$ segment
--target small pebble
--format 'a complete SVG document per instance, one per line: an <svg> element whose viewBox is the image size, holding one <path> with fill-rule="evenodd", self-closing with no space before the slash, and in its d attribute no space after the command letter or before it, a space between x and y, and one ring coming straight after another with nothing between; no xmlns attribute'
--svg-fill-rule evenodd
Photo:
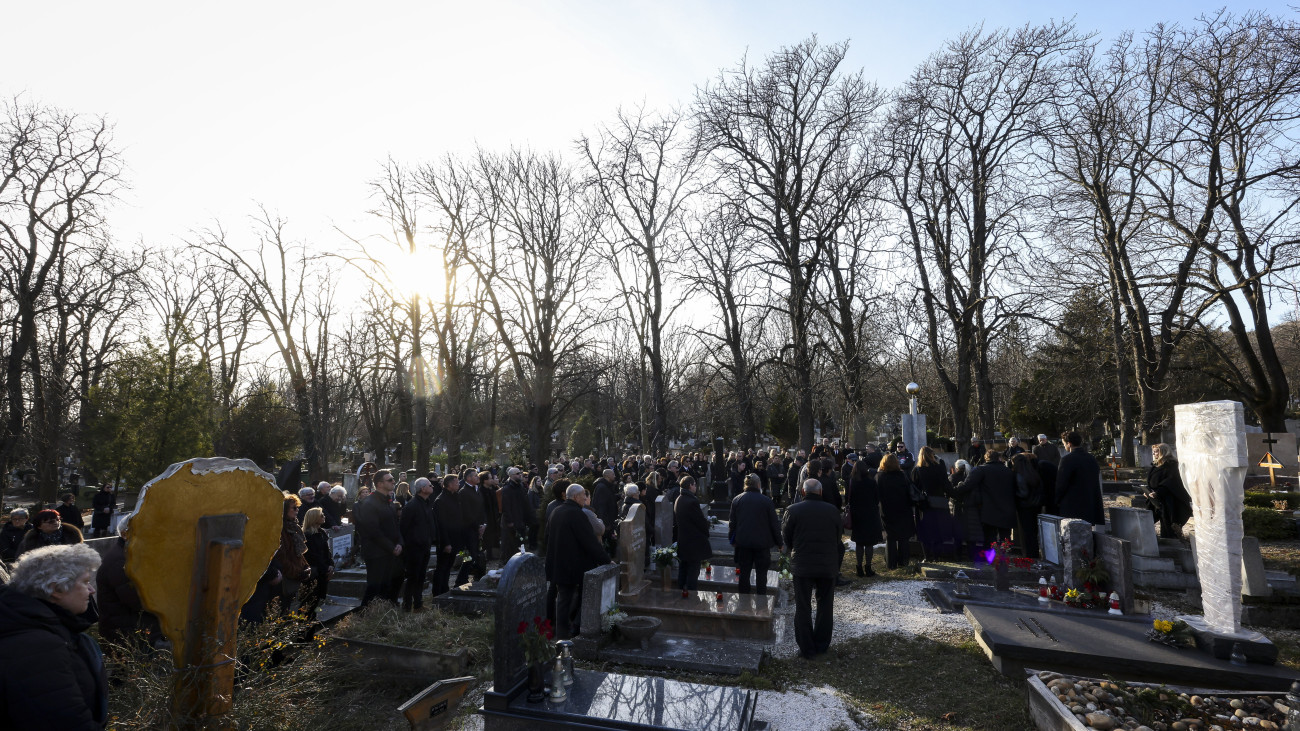
<svg viewBox="0 0 1300 731"><path fill-rule="evenodd" d="M1232 699L1229 703L1230 706L1235 709L1241 709L1245 707L1245 703L1240 699Z"/></svg>

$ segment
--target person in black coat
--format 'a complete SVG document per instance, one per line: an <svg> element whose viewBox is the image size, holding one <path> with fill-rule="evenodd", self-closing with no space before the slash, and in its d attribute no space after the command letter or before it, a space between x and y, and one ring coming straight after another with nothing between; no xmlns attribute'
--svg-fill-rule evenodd
<svg viewBox="0 0 1300 731"><path fill-rule="evenodd" d="M621 495L615 486L615 476L613 470L605 470L600 478L594 482L591 492L591 509L605 525L605 533L602 540L607 546L613 537L615 524L618 517L618 508Z"/></svg>
<svg viewBox="0 0 1300 731"><path fill-rule="evenodd" d="M401 555L403 551L402 540L393 495L396 485L396 480L389 470L380 470L375 476L375 490L364 500L359 502L355 507L356 532L359 536L359 548L366 565L366 586L361 606L365 606L376 597L397 603L402 573Z"/></svg>
<svg viewBox="0 0 1300 731"><path fill-rule="evenodd" d="M321 506L308 510L303 522L303 528L307 549L305 556L308 564L311 568L310 577L302 592L307 617L315 617L314 612L325 599L335 566L329 537L325 530L326 514Z"/></svg>
<svg viewBox="0 0 1300 731"><path fill-rule="evenodd" d="M949 497L951 490L946 464L938 458L931 447L925 446L919 450L917 465L910 472L910 478L928 497L927 502L919 511L917 531L923 552L923 559L928 561L933 559L942 551L946 552L950 544L956 550L958 529L949 507Z"/></svg>
<svg viewBox="0 0 1300 731"><path fill-rule="evenodd" d="M970 444L967 450L967 462L972 468L983 464L987 450L978 436L972 436Z"/></svg>
<svg viewBox="0 0 1300 731"><path fill-rule="evenodd" d="M0 587L0 667L0 728L16 731L100 731L107 723L107 686L102 653L97 643L86 632L95 621L91 598L95 592L94 575L101 562L97 551L83 545L61 545L35 550L19 560L8 583Z"/></svg>
<svg viewBox="0 0 1300 731"><path fill-rule="evenodd" d="M811 479L804 483L802 500L786 509L782 527L782 542L792 553L791 569L795 602L794 629L801 656L807 659L828 652L833 632L833 600L835 579L839 572L842 539L842 523L839 511L821 499L821 483ZM815 593L817 608L815 620L812 611L812 601Z"/></svg>
<svg viewBox="0 0 1300 731"><path fill-rule="evenodd" d="M320 506L325 513L325 528L331 528L342 525L342 519L347 510L346 498L347 496L346 489L341 486L334 486L329 488L327 493L321 495L319 499Z"/></svg>
<svg viewBox="0 0 1300 731"><path fill-rule="evenodd" d="M100 538L109 536L109 529L116 502L116 496L111 485L106 483L95 494L92 500L92 515L91 524L94 538Z"/></svg>
<svg viewBox="0 0 1300 731"><path fill-rule="evenodd" d="M585 573L592 568L611 562L593 531L583 508L589 501L585 488L575 484L567 488L565 501L557 506L549 518L545 571L546 577L556 588L556 634L561 639L568 639L577 632L583 578Z"/></svg>
<svg viewBox="0 0 1300 731"><path fill-rule="evenodd" d="M1038 558L1039 550L1038 519L1044 491L1043 484L1032 453L1022 451L1011 458L1010 467L1016 478L1016 511L1017 517L1016 540L1023 549L1023 555L1028 558Z"/></svg>
<svg viewBox="0 0 1300 731"><path fill-rule="evenodd" d="M1063 517L1085 520L1095 525L1105 525L1105 519L1101 488L1101 471L1096 459L1082 445L1082 437L1076 432L1068 432L1061 437L1069 450L1061 459L1058 469L1056 487L1057 514Z"/></svg>
<svg viewBox="0 0 1300 731"><path fill-rule="evenodd" d="M915 533L914 511L911 496L912 484L901 468L897 456L890 454L882 459L876 479L880 498L880 510L886 535L886 567L891 570L910 563L910 540Z"/></svg>
<svg viewBox="0 0 1300 731"><path fill-rule="evenodd" d="M746 477L745 491L732 501L729 516L729 541L734 547L734 554L737 566L740 570L738 591L742 594L750 593L750 571L757 571L756 594L765 595L767 585L767 575L771 561L770 549L775 546L783 549L783 540L773 501L762 492L761 480L758 474L751 474Z"/></svg>
<svg viewBox="0 0 1300 731"><path fill-rule="evenodd" d="M1040 458L1035 458L1033 464L1038 473L1042 487L1042 512L1051 515L1059 515L1055 497L1055 488L1058 469L1056 463Z"/></svg>
<svg viewBox="0 0 1300 731"><path fill-rule="evenodd" d="M402 609L407 612L423 610L423 590L427 575L431 551L438 543L436 523L431 500L432 484L426 477L415 479L413 496L402 510L399 525L404 548L402 557L405 577L402 599Z"/></svg>
<svg viewBox="0 0 1300 731"><path fill-rule="evenodd" d="M72 493L67 493L62 496L62 503L57 507L57 511L63 524L73 526L84 533L85 524L80 508L75 505L75 495Z"/></svg>
<svg viewBox="0 0 1300 731"><path fill-rule="evenodd" d="M96 574L96 597L99 634L105 642L116 644L136 642L142 647L148 647L152 638L160 635L160 628L155 617L144 610L136 589L125 573L125 540L119 536L104 554L102 563Z"/></svg>
<svg viewBox="0 0 1300 731"><path fill-rule="evenodd" d="M29 515L28 510L21 508L14 508L9 515L9 521L0 528L0 560L11 563L17 557L18 549L30 527L28 523Z"/></svg>
<svg viewBox="0 0 1300 731"><path fill-rule="evenodd" d="M966 460L957 460L949 477L951 489L949 494L958 531L958 538L964 543L964 549L959 549L959 556L963 556L971 562L975 562L983 550L983 528L979 516L978 495L969 492L961 493L956 491L969 476L972 468Z"/></svg>
<svg viewBox="0 0 1300 731"><path fill-rule="evenodd" d="M525 540L535 532L537 524L537 513L531 508L528 489L524 486L522 470L513 466L507 470L507 480L499 492L501 504L500 525L502 560L505 561L519 551Z"/></svg>
<svg viewBox="0 0 1300 731"><path fill-rule="evenodd" d="M434 500L433 505L436 527L436 532L440 546L437 557L432 589L433 595L437 596L447 592L451 568L455 561L459 552L468 548L470 536L478 530L464 519L460 494L459 478L454 474L449 474L442 479L443 489ZM468 560L461 567L457 580L457 585L463 583L466 577Z"/></svg>
<svg viewBox="0 0 1300 731"><path fill-rule="evenodd" d="M500 512L499 480L496 474L488 470L481 470L478 476L479 480L477 490L483 505L484 513L484 529L481 540L481 550L484 562L484 572L486 568L486 562L502 546L502 541Z"/></svg>
<svg viewBox="0 0 1300 731"><path fill-rule="evenodd" d="M956 494L967 500L973 499L977 502L984 541L991 542L1011 539L1011 530L1016 526L1016 475L1001 462L1001 452L991 449L986 452L984 464L971 470L969 477L954 490Z"/></svg>
<svg viewBox="0 0 1300 731"><path fill-rule="evenodd" d="M656 512L659 508L657 499L663 495L660 485L662 479L658 473L653 471L646 475L643 482L645 490L642 500L646 510L646 520L648 544L657 545L654 527Z"/></svg>
<svg viewBox="0 0 1300 731"><path fill-rule="evenodd" d="M462 563L461 569L458 573L457 586L463 583L471 576L476 581L486 574L486 561L482 552L482 542L487 526L486 506L478 472L471 469L464 472L457 496L460 501L462 518L467 526L471 528L466 537L468 542L464 548L470 555L470 560Z"/></svg>
<svg viewBox="0 0 1300 731"><path fill-rule="evenodd" d="M1193 514L1192 499L1182 482L1177 461L1173 449L1170 445L1162 443L1152 447L1153 464L1148 475L1148 490L1147 494L1149 507L1153 509L1160 525L1160 533L1162 537L1181 537L1183 527Z"/></svg>
<svg viewBox="0 0 1300 731"><path fill-rule="evenodd" d="M679 585L685 597L686 592L696 590L701 563L713 555L709 539L710 525L702 510L696 494L698 488L693 477L687 476L682 479L681 491L673 506L677 535L679 570Z"/></svg>
<svg viewBox="0 0 1300 731"><path fill-rule="evenodd" d="M849 476L847 501L851 525L851 538L856 545L857 576L876 576L872 566L875 545L883 542L883 529L881 519L878 485L871 475L871 471L866 462L856 459L855 455L850 455L850 459L845 461L853 465Z"/></svg>

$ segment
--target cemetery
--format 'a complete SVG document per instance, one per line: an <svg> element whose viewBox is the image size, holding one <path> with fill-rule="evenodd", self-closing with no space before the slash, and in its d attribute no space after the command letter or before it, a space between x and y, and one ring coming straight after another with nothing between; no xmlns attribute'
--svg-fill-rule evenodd
<svg viewBox="0 0 1300 731"><path fill-rule="evenodd" d="M398 3L140 8L133 4L15 3L0 57L0 452L0 731L1300 731L1300 17L1294 4L934 3L457 3Z"/></svg>

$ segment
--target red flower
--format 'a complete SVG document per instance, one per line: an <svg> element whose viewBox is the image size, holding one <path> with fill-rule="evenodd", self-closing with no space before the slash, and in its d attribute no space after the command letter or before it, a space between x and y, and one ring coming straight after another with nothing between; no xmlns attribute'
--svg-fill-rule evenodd
<svg viewBox="0 0 1300 731"><path fill-rule="evenodd" d="M519 634L523 634L527 631L528 625L527 620L521 621L518 627L517 632Z"/></svg>

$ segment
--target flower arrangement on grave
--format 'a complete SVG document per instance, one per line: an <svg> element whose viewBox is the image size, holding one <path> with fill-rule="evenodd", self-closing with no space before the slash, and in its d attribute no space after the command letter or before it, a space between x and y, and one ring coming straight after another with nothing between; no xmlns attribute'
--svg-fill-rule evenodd
<svg viewBox="0 0 1300 731"><path fill-rule="evenodd" d="M607 633L613 630L614 627L629 616L618 604L615 604L601 616L601 627L602 633Z"/></svg>
<svg viewBox="0 0 1300 731"><path fill-rule="evenodd" d="M1010 553L1014 545L1012 541L1008 539L1001 541L995 541L991 543L989 549L983 552L987 562L996 568L1000 565L1006 567L1013 567L1027 569L1033 567L1034 559L1026 557L1011 557Z"/></svg>
<svg viewBox="0 0 1300 731"><path fill-rule="evenodd" d="M1085 606L1107 606L1107 600L1110 578L1109 573L1099 558L1090 555L1086 549L1080 549L1079 554L1080 562L1074 572L1074 578L1077 585L1082 587L1082 593L1088 595L1089 601Z"/></svg>
<svg viewBox="0 0 1300 731"><path fill-rule="evenodd" d="M702 562L702 567L707 577L712 575L712 567L709 561Z"/></svg>
<svg viewBox="0 0 1300 731"><path fill-rule="evenodd" d="M472 561L472 557L470 553L466 550L462 549L456 554L456 558L461 564Z"/></svg>
<svg viewBox="0 0 1300 731"><path fill-rule="evenodd" d="M711 526L715 526L721 524L721 520L717 516L711 515L709 517L709 522Z"/></svg>
<svg viewBox="0 0 1300 731"><path fill-rule="evenodd" d="M1180 620L1154 620L1152 629L1148 630L1146 636L1149 641L1161 643L1173 647L1185 647L1194 644L1194 636L1190 627L1184 622Z"/></svg>
<svg viewBox="0 0 1300 731"><path fill-rule="evenodd" d="M791 563L791 555L787 552L782 552L779 557L778 562L778 575L780 579L788 580L792 580Z"/></svg>
<svg viewBox="0 0 1300 731"><path fill-rule="evenodd" d="M526 620L521 621L518 626L517 631L522 643L526 662L530 665L537 665L551 661L554 657L554 648L553 643L555 635L553 623L549 620L539 616L534 618L531 624Z"/></svg>
<svg viewBox="0 0 1300 731"><path fill-rule="evenodd" d="M651 554L651 559L655 564L661 568L669 568L678 557L677 545L675 542L668 546L655 548Z"/></svg>

